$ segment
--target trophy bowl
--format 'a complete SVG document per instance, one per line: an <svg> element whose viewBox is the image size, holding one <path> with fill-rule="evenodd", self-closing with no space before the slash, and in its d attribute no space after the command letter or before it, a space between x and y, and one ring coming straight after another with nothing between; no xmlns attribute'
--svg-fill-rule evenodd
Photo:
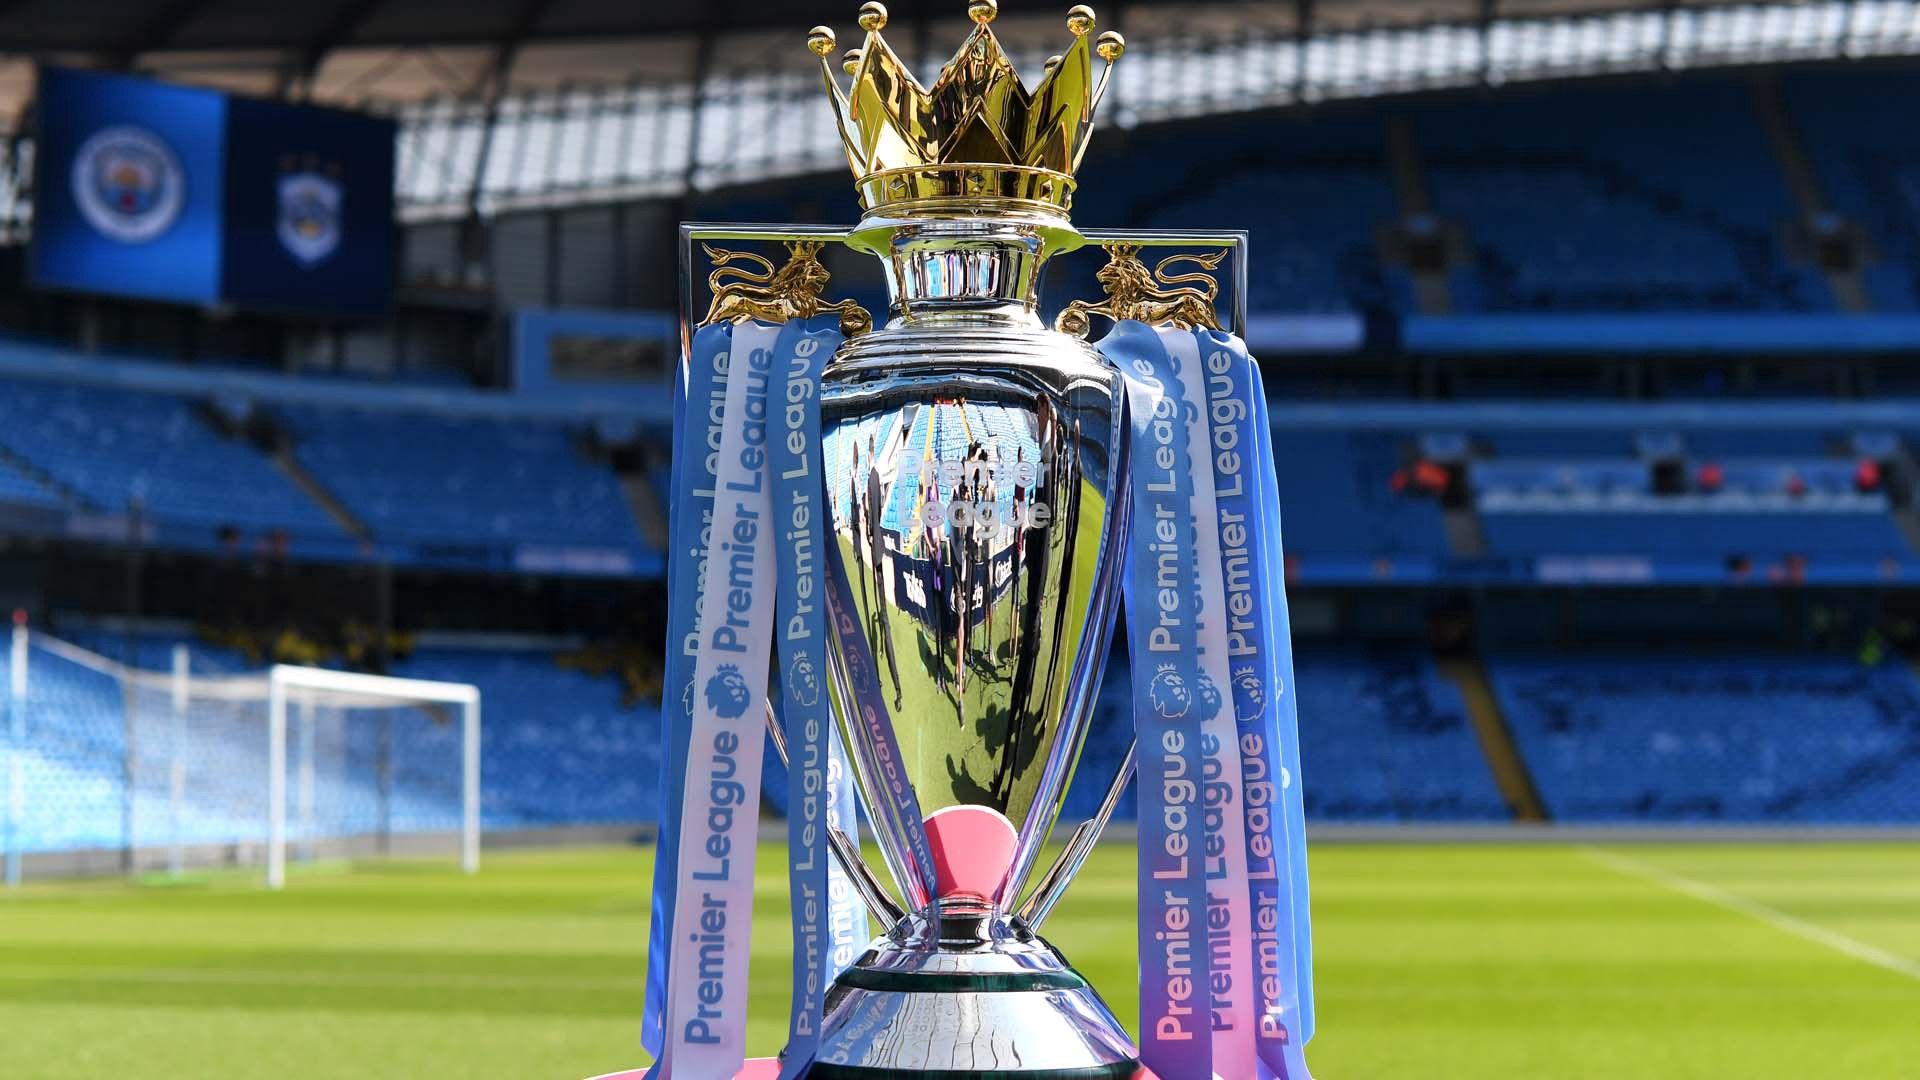
<svg viewBox="0 0 1920 1080"><path fill-rule="evenodd" d="M851 1077L954 1070L973 1075L1132 1076L1132 1043L1092 989L1014 910L1060 808L1082 740L1113 617L1125 515L1125 427L1120 373L1083 342L1041 327L1027 297L1042 241L1016 222L916 224L893 257L904 265L891 324L845 344L822 378L822 428L832 532L827 579L836 632L831 661L836 706L884 863L910 912L830 992L818 1075ZM925 263L966 262L966 272L946 273Z"/></svg>

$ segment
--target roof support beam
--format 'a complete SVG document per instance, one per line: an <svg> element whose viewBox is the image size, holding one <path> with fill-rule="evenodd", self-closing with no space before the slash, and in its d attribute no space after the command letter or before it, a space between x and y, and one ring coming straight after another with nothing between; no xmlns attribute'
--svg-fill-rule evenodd
<svg viewBox="0 0 1920 1080"><path fill-rule="evenodd" d="M140 56L165 46L210 0L174 0L162 6L150 17L139 23L132 32L107 52L107 67L114 70L129 70Z"/></svg>
<svg viewBox="0 0 1920 1080"><path fill-rule="evenodd" d="M1308 44L1314 33L1316 20L1316 9L1315 0L1294 0L1295 24L1295 62L1296 66L1293 90L1293 99L1296 105L1304 103L1308 81L1307 62Z"/></svg>
<svg viewBox="0 0 1920 1080"><path fill-rule="evenodd" d="M469 275L486 261L486 231L480 221L480 200L494 147L501 102L509 85L513 65L524 42L550 5L552 0L523 0L512 25L497 42L493 58L475 89L485 100L479 146L466 200L467 215L463 224L461 242L463 260Z"/></svg>
<svg viewBox="0 0 1920 1080"><path fill-rule="evenodd" d="M1497 21L1499 13L1499 0L1480 0L1478 13L1480 58L1478 80L1483 87L1490 85L1492 78L1491 39L1493 25Z"/></svg>
<svg viewBox="0 0 1920 1080"><path fill-rule="evenodd" d="M711 74L719 37L718 18L715 23L703 28L699 36L693 66L691 87L692 97L690 118L688 151L683 174L683 184L687 194L691 196L697 174L703 124L706 119L706 82ZM715 5L716 11L727 6L723 3Z"/></svg>
<svg viewBox="0 0 1920 1080"><path fill-rule="evenodd" d="M350 39L354 31L382 4L383 0L347 0L337 6L333 16L322 30L296 52L282 70L276 96L290 97L297 86L303 100L311 100L316 75L320 67L331 52Z"/></svg>

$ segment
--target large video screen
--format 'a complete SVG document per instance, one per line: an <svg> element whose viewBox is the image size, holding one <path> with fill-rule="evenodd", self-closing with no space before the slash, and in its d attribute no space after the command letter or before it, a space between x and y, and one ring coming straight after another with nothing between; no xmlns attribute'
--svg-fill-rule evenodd
<svg viewBox="0 0 1920 1080"><path fill-rule="evenodd" d="M366 318L381 316L391 300L394 235L392 198L395 131L391 122L357 113L244 98L119 75L46 67L40 73L32 274L39 287L327 317Z"/></svg>

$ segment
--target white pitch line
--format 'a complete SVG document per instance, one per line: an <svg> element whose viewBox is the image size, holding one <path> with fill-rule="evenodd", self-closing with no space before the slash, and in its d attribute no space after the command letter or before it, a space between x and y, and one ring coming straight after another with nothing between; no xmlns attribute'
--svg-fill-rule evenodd
<svg viewBox="0 0 1920 1080"><path fill-rule="evenodd" d="M1754 900L1709 884L1666 871L1647 863L1618 853L1583 847L1583 852L1588 858L1613 871L1653 883L1703 902L1755 919L1780 931L1823 946L1855 959L1915 980L1920 980L1920 963L1908 958L1794 916Z"/></svg>
<svg viewBox="0 0 1920 1080"><path fill-rule="evenodd" d="M645 978L514 975L296 971L283 972L216 968L168 968L71 965L17 965L0 962L0 981L60 981L183 984L373 988L493 989L527 991L634 991L645 987Z"/></svg>

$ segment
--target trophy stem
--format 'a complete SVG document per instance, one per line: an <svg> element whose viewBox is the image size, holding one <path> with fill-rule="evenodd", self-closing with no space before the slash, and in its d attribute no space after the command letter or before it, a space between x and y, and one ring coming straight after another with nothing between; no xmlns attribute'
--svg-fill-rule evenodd
<svg viewBox="0 0 1920 1080"><path fill-rule="evenodd" d="M1029 929L1037 931L1063 896L1066 886L1085 864L1100 834L1116 809L1136 770L1137 741L1130 744L1122 764L1094 816L1081 824L1072 835L1058 860L1046 871L1027 900L1017 911L1017 916Z"/></svg>
<svg viewBox="0 0 1920 1080"><path fill-rule="evenodd" d="M1063 218L932 218L888 222L871 228L869 235L884 236L880 252L890 268L887 277L894 327L978 326L1035 329L1041 326L1037 311L1040 280L1047 260L1056 252L1081 243L1079 236Z"/></svg>

